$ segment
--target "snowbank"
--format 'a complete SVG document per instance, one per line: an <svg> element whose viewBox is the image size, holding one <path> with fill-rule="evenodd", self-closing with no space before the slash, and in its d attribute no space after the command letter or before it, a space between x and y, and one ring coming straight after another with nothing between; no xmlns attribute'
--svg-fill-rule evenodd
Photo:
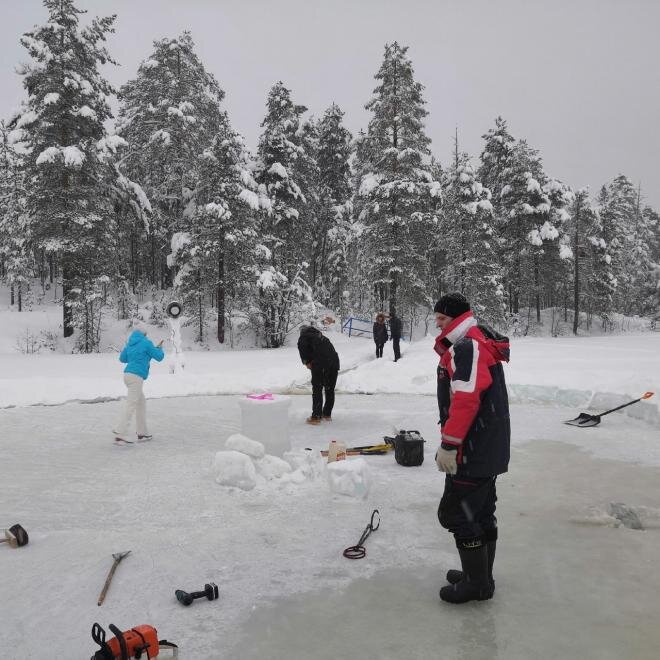
<svg viewBox="0 0 660 660"><path fill-rule="evenodd" d="M636 335L583 338L521 338L512 340L511 363L505 366L511 401L524 403L549 403L601 411L639 397L646 391L660 392L660 332ZM148 398L202 395L236 394L263 391L286 394L306 394L310 392L310 372L301 364L295 346L276 349L216 352L186 352L186 370L179 374L168 374L167 360L154 364L144 392ZM70 355L53 354L27 355L16 354L0 355L0 408L40 404L55 405L70 401L92 402L115 399L126 395L116 354ZM435 372L437 361L431 337L402 345L403 359L394 364L387 345L384 359L375 360L371 340L332 333L331 338L341 356L342 370L337 385L337 392L346 393L435 395ZM653 399L624 409L623 414L660 425L657 402ZM165 328L152 331L154 341L166 336ZM172 351L167 342L164 350Z"/></svg>

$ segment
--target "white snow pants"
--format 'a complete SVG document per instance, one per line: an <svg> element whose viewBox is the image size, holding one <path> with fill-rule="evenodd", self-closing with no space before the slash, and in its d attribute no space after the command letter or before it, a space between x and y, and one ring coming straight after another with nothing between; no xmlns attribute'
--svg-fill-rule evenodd
<svg viewBox="0 0 660 660"><path fill-rule="evenodd" d="M148 435L146 423L146 404L143 389L144 379L134 374L128 373L124 373L124 381L127 388L127 397L125 406L118 423L115 429L117 436L124 438L128 433L130 423L134 414L136 417L137 435Z"/></svg>

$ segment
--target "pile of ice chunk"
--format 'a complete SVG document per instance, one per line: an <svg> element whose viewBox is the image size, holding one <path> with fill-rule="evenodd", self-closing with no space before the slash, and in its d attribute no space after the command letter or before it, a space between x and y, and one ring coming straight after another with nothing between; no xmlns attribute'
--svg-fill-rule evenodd
<svg viewBox="0 0 660 660"><path fill-rule="evenodd" d="M216 453L213 466L216 482L223 486L234 487L247 491L253 489L258 485L300 484L317 478L323 472L323 462L319 454L310 450L286 451L283 458L266 454L264 445L241 434L234 434L228 438L225 445L226 449Z"/></svg>

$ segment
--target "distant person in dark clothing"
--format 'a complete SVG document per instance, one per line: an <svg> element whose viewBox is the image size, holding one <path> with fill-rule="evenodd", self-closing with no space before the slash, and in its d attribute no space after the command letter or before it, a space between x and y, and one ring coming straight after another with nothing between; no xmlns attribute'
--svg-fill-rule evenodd
<svg viewBox="0 0 660 660"><path fill-rule="evenodd" d="M376 345L376 358L382 358L383 354L383 348L388 339L388 335L387 328L385 324L385 317L383 313L377 313L376 320L373 325L373 338Z"/></svg>
<svg viewBox="0 0 660 660"><path fill-rule="evenodd" d="M390 318L389 322L390 328L390 333L393 345L394 357L395 362L401 358L400 346L400 342L402 331L402 322L400 318L398 318L394 309L392 309L390 313Z"/></svg>
<svg viewBox="0 0 660 660"><path fill-rule="evenodd" d="M305 421L309 424L319 424L322 419L330 422L335 399L335 388L340 365L339 357L330 340L316 328L312 326L302 326L297 346L302 362L311 372L313 404L312 415ZM322 398L325 391L325 404Z"/></svg>

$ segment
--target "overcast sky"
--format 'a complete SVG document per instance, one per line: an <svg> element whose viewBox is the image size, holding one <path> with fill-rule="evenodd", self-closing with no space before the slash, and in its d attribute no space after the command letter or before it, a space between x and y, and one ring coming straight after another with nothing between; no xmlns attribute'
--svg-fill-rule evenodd
<svg viewBox="0 0 660 660"><path fill-rule="evenodd" d="M116 33L109 40L109 50L121 66L107 69L106 76L117 86L134 76L138 63L149 55L153 40L191 30L201 61L217 78L226 95L225 104L235 128L244 134L251 149L257 144L268 88L280 78L292 91L293 99L318 116L334 101L345 111L345 124L354 133L369 122L364 106L371 96L386 41L408 45L417 80L424 85L429 116L426 123L434 154L443 164L449 161L456 126L461 149L478 158L483 144L481 137L499 113L507 120L514 138L524 138L541 152L547 173L577 187L588 185L593 192L621 172L642 186L648 202L660 210L660 41L657 34L660 23L660 0L349 0L77 0L77 5L95 15L117 14ZM24 97L19 78L14 71L15 64L28 59L18 37L47 16L40 0L1 0L3 19L0 29L1 80L0 115L6 117Z"/></svg>

